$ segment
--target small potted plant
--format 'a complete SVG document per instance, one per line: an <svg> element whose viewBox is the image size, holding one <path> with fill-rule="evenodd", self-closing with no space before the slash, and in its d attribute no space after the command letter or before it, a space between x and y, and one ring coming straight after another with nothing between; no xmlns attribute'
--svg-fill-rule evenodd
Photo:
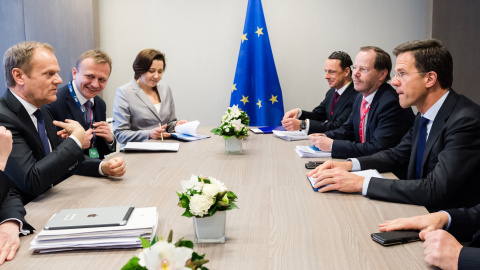
<svg viewBox="0 0 480 270"><path fill-rule="evenodd" d="M181 181L182 187L182 192L177 192L179 199L178 207L186 208L182 216L193 217L194 229L195 235L194 239L195 243L223 243L226 241L225 232L225 227L226 211L239 208L235 204L237 197L232 191L228 191L226 186L220 181L211 177L204 178L200 176L192 175L189 181Z"/></svg>
<svg viewBox="0 0 480 270"><path fill-rule="evenodd" d="M218 127L211 130L213 134L222 136L225 140L225 146L226 154L242 154L242 142L243 138L248 137L248 127L250 119L245 111L243 111L236 105L228 108L225 115L222 118L221 125Z"/></svg>

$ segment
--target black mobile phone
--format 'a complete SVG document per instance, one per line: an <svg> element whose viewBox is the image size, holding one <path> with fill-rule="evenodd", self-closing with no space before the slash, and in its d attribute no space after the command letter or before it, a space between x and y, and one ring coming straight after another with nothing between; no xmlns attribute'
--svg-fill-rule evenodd
<svg viewBox="0 0 480 270"><path fill-rule="evenodd" d="M393 231L376 233L372 233L371 236L372 240L384 246L388 246L401 244L418 241L420 240L419 235L419 231L411 230L406 230L402 231Z"/></svg>
<svg viewBox="0 0 480 270"><path fill-rule="evenodd" d="M305 167L308 169L314 169L318 166L324 163L324 161L310 161L307 163L305 163Z"/></svg>

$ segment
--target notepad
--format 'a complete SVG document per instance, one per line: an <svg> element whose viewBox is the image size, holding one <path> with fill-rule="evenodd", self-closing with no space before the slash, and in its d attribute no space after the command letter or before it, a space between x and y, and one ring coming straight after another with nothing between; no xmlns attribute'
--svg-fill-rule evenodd
<svg viewBox="0 0 480 270"><path fill-rule="evenodd" d="M331 152L323 151L322 151L314 146L296 146L296 149L295 149L298 155L302 158L307 158L326 157L331 157Z"/></svg>
<svg viewBox="0 0 480 270"><path fill-rule="evenodd" d="M288 141L302 140L306 140L308 139L308 135L306 131L282 131L274 130L272 131L275 136L281 139Z"/></svg>
<svg viewBox="0 0 480 270"><path fill-rule="evenodd" d="M171 152L177 152L179 148L179 143L172 143L152 142L129 142L119 151L127 152L125 151L147 152L151 151L154 152L160 152L164 151Z"/></svg>
<svg viewBox="0 0 480 270"><path fill-rule="evenodd" d="M354 174L365 177L370 177L385 178L375 169L368 169L370 170L365 170L350 172L353 174ZM324 186L318 187L320 188L315 188L314 186L316 182L316 178L306 176L309 181L312 187L315 192L317 191Z"/></svg>
<svg viewBox="0 0 480 270"><path fill-rule="evenodd" d="M210 138L210 136L197 134L196 130L200 123L199 121L192 121L181 125L176 126L175 129L176 132L171 134L172 137L183 141L194 141L203 139Z"/></svg>

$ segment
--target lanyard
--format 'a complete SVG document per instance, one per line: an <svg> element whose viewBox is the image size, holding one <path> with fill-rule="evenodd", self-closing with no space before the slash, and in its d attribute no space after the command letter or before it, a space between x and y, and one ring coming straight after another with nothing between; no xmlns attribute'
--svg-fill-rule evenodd
<svg viewBox="0 0 480 270"><path fill-rule="evenodd" d="M84 115L85 117L85 110L80 103L76 94L72 86L72 84L70 81L68 84L69 91L71 95L75 101L77 105ZM93 123L93 110L90 110L90 114L89 119L90 119L87 123L87 125L91 126Z"/></svg>

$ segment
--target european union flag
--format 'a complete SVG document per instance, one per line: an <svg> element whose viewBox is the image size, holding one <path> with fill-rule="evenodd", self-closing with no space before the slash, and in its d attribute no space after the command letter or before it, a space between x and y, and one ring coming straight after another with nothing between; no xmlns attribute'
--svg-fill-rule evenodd
<svg viewBox="0 0 480 270"><path fill-rule="evenodd" d="M262 7L261 0L249 0L244 28L233 87L232 88L230 106L236 105L247 113L250 118L250 126L279 126L283 117L284 111L281 89L274 61Z"/></svg>

